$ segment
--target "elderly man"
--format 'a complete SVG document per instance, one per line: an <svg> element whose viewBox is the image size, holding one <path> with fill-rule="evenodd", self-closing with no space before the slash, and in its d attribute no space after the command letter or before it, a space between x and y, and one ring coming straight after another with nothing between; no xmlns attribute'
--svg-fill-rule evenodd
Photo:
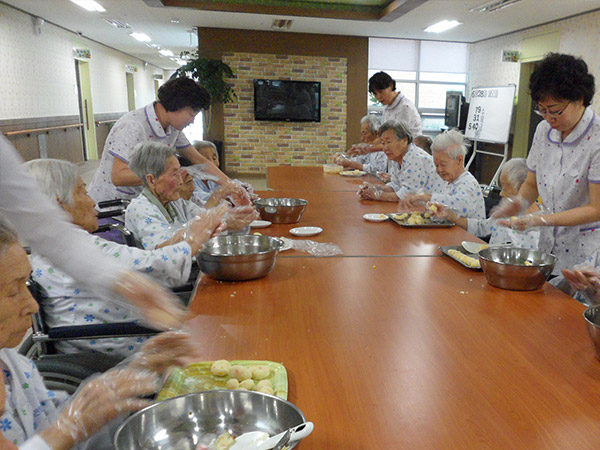
<svg viewBox="0 0 600 450"><path fill-rule="evenodd" d="M346 169L353 169L362 170L368 173L375 175L379 172L385 172L387 168L388 160L383 152L378 152L366 153L366 149L378 143L378 129L380 125L379 119L373 115L366 115L361 120L361 143L352 146L348 151L349 155L356 155L349 158L346 158L341 155L334 156L334 163L341 165Z"/></svg>
<svg viewBox="0 0 600 450"><path fill-rule="evenodd" d="M432 146L433 158L437 174L441 179L433 187L431 193L410 193L404 198L405 208L412 209L428 202L440 203L458 212L460 216L476 219L485 219L485 204L479 184L472 174L465 169L464 160L467 150L464 140L464 136L457 130L449 130L437 136L433 141Z"/></svg>
<svg viewBox="0 0 600 450"><path fill-rule="evenodd" d="M147 251L105 240L91 235L99 226L94 201L88 196L82 178L78 176L76 166L70 162L52 159L40 159L27 162L24 167L33 176L42 192L65 211L73 224L82 229L81 233L105 254L124 266L150 276L165 286L173 287L185 284L188 280L192 263L191 258L210 237L220 222L221 216L207 213L191 227L186 237L177 243L154 251ZM47 324L52 327L126 321L140 319L139 315L112 303L87 289L40 256L34 253L31 260L33 268L32 277L45 289L47 297L41 301ZM67 354L83 350L101 352L120 357L128 356L138 348L141 341L134 338L115 338L111 339L65 341L55 343L57 350Z"/></svg>
<svg viewBox="0 0 600 450"><path fill-rule="evenodd" d="M39 308L29 292L26 284L31 268L27 255L19 243L17 234L0 218L0 264L3 268L0 274L0 448L28 450L66 450L81 442L77 448L99 450L111 447L112 437L107 426L101 433L89 438L119 415L138 410L151 403L138 397L154 394L158 386L158 376L171 366L180 364L182 358L193 350L188 336L182 333L164 333L147 342L141 352L126 365L118 369L114 369L92 380L86 380L78 392L64 408L68 394L48 390L34 364L14 350L31 326L31 317Z"/></svg>
<svg viewBox="0 0 600 450"><path fill-rule="evenodd" d="M384 146L384 152L390 162L389 169L391 180L384 186L364 183L358 193L359 197L363 200L375 200L393 202L398 202L408 194L422 191L429 192L435 186L440 186L443 182L436 173L432 157L412 143L413 136L404 122L386 122L379 128L379 134Z"/></svg>
<svg viewBox="0 0 600 450"><path fill-rule="evenodd" d="M130 162L130 167L133 171L144 183L144 188L139 196L132 200L125 213L125 225L130 230L145 249L153 249L172 244L174 239L180 239L180 234L185 232L186 225L197 217L205 214L207 210L198 206L192 202L180 197L180 188L183 182L182 177L182 171L174 150L162 144L151 142L137 144ZM252 221L258 219L259 215L252 206L243 206L231 209L224 218L226 229L232 231L245 231Z"/></svg>

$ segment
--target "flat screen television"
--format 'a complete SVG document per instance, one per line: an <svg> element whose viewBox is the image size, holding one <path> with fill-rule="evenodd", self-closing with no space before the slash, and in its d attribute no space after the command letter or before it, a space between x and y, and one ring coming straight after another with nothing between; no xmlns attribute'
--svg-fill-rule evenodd
<svg viewBox="0 0 600 450"><path fill-rule="evenodd" d="M321 82L305 81L277 80L254 79L254 110L255 120L302 122L320 122L321 118L320 92Z"/></svg>

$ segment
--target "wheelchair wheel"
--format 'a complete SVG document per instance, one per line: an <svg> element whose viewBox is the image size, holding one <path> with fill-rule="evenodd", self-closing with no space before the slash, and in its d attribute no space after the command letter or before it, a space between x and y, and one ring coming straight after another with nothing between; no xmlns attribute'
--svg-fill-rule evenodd
<svg viewBox="0 0 600 450"><path fill-rule="evenodd" d="M43 352L40 346L43 344L39 343L34 343L31 333L22 343L18 350L19 354L33 360L37 360Z"/></svg>
<svg viewBox="0 0 600 450"><path fill-rule="evenodd" d="M62 361L51 360L47 359L37 359L35 363L44 380L44 383L49 390L61 390L66 392L72 394L76 391L82 381L95 373L94 371L86 368Z"/></svg>

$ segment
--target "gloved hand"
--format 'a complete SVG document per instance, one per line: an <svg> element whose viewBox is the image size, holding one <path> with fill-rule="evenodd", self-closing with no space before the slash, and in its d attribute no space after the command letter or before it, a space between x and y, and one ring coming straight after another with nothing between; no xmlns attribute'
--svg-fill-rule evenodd
<svg viewBox="0 0 600 450"><path fill-rule="evenodd" d="M574 266L572 269L563 269L562 272L565 278L576 291L585 291L588 293L594 293L597 295L600 291L600 274L596 272L595 268L584 264Z"/></svg>
<svg viewBox="0 0 600 450"><path fill-rule="evenodd" d="M250 206L241 206L230 209L224 219L226 226L227 230L235 231L239 231L248 226L251 222L260 218L259 214L254 207Z"/></svg>
<svg viewBox="0 0 600 450"><path fill-rule="evenodd" d="M114 369L83 383L61 413L57 420L41 433L41 437L54 449L70 448L76 443L84 440L120 414L136 411L150 405L152 401L139 398L155 393L159 387L159 379L155 373L132 369Z"/></svg>
<svg viewBox="0 0 600 450"><path fill-rule="evenodd" d="M391 175L385 172L377 172L377 176L381 181L385 183L389 183L391 180Z"/></svg>
<svg viewBox="0 0 600 450"><path fill-rule="evenodd" d="M380 185L373 184L366 182L361 185L357 194L361 200L379 200L383 192L383 187Z"/></svg>
<svg viewBox="0 0 600 450"><path fill-rule="evenodd" d="M418 192L416 193L410 193L405 195L403 199L403 203L405 207L412 211L421 210L425 208L427 203L430 199L432 195L422 192Z"/></svg>
<svg viewBox="0 0 600 450"><path fill-rule="evenodd" d="M173 331L161 333L148 340L134 356L132 360L128 363L128 368L149 372L153 372L159 376L164 374L166 370L173 366L182 366L186 364L185 358L194 353L194 348L189 334L182 331Z"/></svg>
<svg viewBox="0 0 600 450"><path fill-rule="evenodd" d="M525 231L533 228L545 226L549 225L545 218L543 213L533 213L518 217L513 216L508 220L498 220L498 224L503 226L508 227L517 231Z"/></svg>
<svg viewBox="0 0 600 450"><path fill-rule="evenodd" d="M223 219L229 208L225 203L214 208L209 209L205 214L198 216L186 223L186 224L182 231L181 239L189 243L193 254L196 254L209 239L214 236L221 224Z"/></svg>
<svg viewBox="0 0 600 450"><path fill-rule="evenodd" d="M431 215L439 219L444 219L456 223L459 216L454 210L440 203L432 203L428 209L430 211ZM435 208L431 208L431 206L435 206Z"/></svg>
<svg viewBox="0 0 600 450"><path fill-rule="evenodd" d="M518 216L522 215L526 211L529 206L529 202L525 198L518 196L511 197L506 197L501 200L499 204L492 209L490 216L492 218L497 219L505 217Z"/></svg>

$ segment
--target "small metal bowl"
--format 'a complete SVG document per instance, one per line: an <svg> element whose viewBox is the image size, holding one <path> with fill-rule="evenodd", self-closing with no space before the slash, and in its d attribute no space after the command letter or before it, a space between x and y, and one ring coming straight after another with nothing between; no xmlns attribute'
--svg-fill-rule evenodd
<svg viewBox="0 0 600 450"><path fill-rule="evenodd" d="M584 311L583 315L586 322L587 331L594 350L594 352L597 358L600 359L600 305L594 305L589 307Z"/></svg>
<svg viewBox="0 0 600 450"><path fill-rule="evenodd" d="M485 274L488 282L493 286L504 289L513 290L534 290L540 288L551 273L557 260L556 256L538 251L520 248L489 248L479 251L479 258L481 267Z"/></svg>
<svg viewBox="0 0 600 450"><path fill-rule="evenodd" d="M114 442L116 450L195 450L202 439L209 439L208 433L216 437L225 432L229 432L235 437L250 431L261 431L273 436L306 421L303 413L293 404L278 397L251 391L223 390L213 390L194 393L165 400L148 407L129 417L118 429L115 435ZM298 442L291 442L288 448L294 448Z"/></svg>
<svg viewBox="0 0 600 450"><path fill-rule="evenodd" d="M196 256L200 270L210 278L226 281L241 281L264 277L271 271L275 263L277 254L284 243L279 239L262 235L222 235L209 240Z"/></svg>
<svg viewBox="0 0 600 450"><path fill-rule="evenodd" d="M269 221L273 223L280 224L296 223L300 221L300 219L306 208L308 201L303 199L295 198L262 198L255 201L254 204L260 213L261 219Z"/></svg>

